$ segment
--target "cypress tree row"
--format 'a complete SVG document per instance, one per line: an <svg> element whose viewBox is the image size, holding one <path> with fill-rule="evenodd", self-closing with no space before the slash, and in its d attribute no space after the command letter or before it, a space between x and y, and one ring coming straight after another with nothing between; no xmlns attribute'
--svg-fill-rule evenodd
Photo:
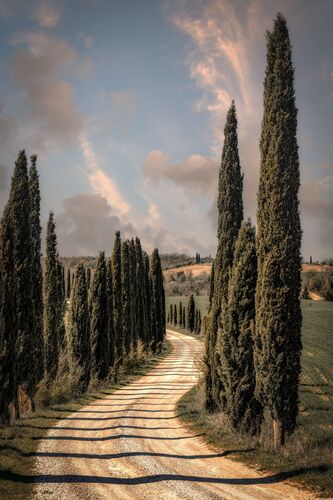
<svg viewBox="0 0 333 500"><path fill-rule="evenodd" d="M122 364L123 358L123 344L122 321L122 281L121 258L121 243L120 232L118 231L115 236L114 246L112 256L112 274L113 296L114 331L115 337L115 343L116 363L117 365Z"/></svg>
<svg viewBox="0 0 333 500"><path fill-rule="evenodd" d="M91 280L91 270L89 266L86 271L86 279L87 289L89 292Z"/></svg>
<svg viewBox="0 0 333 500"><path fill-rule="evenodd" d="M195 326L195 304L193 295L192 293L189 299L188 308L187 322L188 330L192 333L193 333Z"/></svg>
<svg viewBox="0 0 333 500"><path fill-rule="evenodd" d="M186 328L187 324L186 326L186 308L184 304L182 314L182 320L183 328Z"/></svg>
<svg viewBox="0 0 333 500"><path fill-rule="evenodd" d="M183 309L182 303L180 300L179 307L178 315L179 319L179 323L180 327L181 327L185 326L183 324L183 313L182 315Z"/></svg>
<svg viewBox="0 0 333 500"><path fill-rule="evenodd" d="M44 307L43 323L44 325L44 351L45 373L46 383L49 384L55 377L57 372L61 338L59 341L59 327L61 324L61 316L64 310L59 311L59 306L61 302L61 297L59 297L59 271L58 262L57 239L55 231L54 214L50 212L47 225L46 244L45 269L43 285Z"/></svg>
<svg viewBox="0 0 333 500"><path fill-rule="evenodd" d="M292 51L286 21L282 15L278 14L274 23L273 31L267 34L267 62L264 86L264 111L260 144L261 158L257 216L258 226L257 251L258 257L258 278L256 296L256 330L255 361L257 377L256 395L272 417L275 447L283 444L285 431L290 434L294 431L298 409L298 390L300 371L301 339L300 280L301 261L300 256L301 234L298 194L300 180L297 136L297 110L295 105L294 72L292 61Z"/></svg>
<svg viewBox="0 0 333 500"><path fill-rule="evenodd" d="M218 408L222 380L219 379L217 372L216 347L219 317L227 297L228 278L229 270L232 265L235 243L243 216L242 188L243 184L238 149L237 120L234 101L228 111L224 133L224 141L222 154L221 167L219 173L218 212L218 228L217 235L218 241L216 257L214 263L214 290L211 314L208 331L206 335L205 358L206 369L205 374L205 386L206 408L210 412ZM220 343L224 338L220 335Z"/></svg>
<svg viewBox="0 0 333 500"><path fill-rule="evenodd" d="M133 354L137 352L138 339L139 335L138 334L140 326L137 323L138 317L140 314L138 294L137 269L136 255L134 239L133 238L128 242L129 250L130 272L130 303L131 315L130 313L131 321L131 338Z"/></svg>
<svg viewBox="0 0 333 500"><path fill-rule="evenodd" d="M30 334L31 338L32 351L28 355L32 357L33 361L30 374L31 384L31 396L33 397L37 385L42 379L44 375L44 367L43 360L44 354L43 331L43 275L41 263L41 235L40 214L40 200L39 177L36 166L37 156L32 154L31 159L31 165L29 171L30 214L31 249L32 287L33 319L33 326Z"/></svg>
<svg viewBox="0 0 333 500"><path fill-rule="evenodd" d="M79 365L82 370L82 375L80 380L82 393L86 390L88 386L90 378L90 332L89 311L85 271L83 265L79 264L77 268L71 293L71 296L69 312L69 335L71 351L73 357Z"/></svg>
<svg viewBox="0 0 333 500"><path fill-rule="evenodd" d="M60 261L58 259L57 266L57 295L58 303L57 307L58 325L58 347L59 353L66 348L65 331L64 317L65 311L65 298L64 281L63 279L64 275L63 271L63 267Z"/></svg>
<svg viewBox="0 0 333 500"><path fill-rule="evenodd" d="M107 282L107 277L105 257L104 252L100 252L90 292L90 308L91 312L90 327L91 366L91 378L95 378L98 380L104 380L108 376L109 368L109 330Z"/></svg>
<svg viewBox="0 0 333 500"><path fill-rule="evenodd" d="M175 303L174 308L173 321L176 326L177 326L178 322L177 307Z"/></svg>
<svg viewBox="0 0 333 500"><path fill-rule="evenodd" d="M223 321L224 342L222 346L223 351L219 351L220 361L218 370L224 369L222 375L226 375L224 387L225 392L223 396L226 400L225 413L229 416L233 429L254 434L260 430L261 418L261 406L254 396L255 386L255 376L253 354L253 345L255 310L255 292L257 276L257 265L255 231L249 220L241 225L235 248L233 265L229 279L228 292L228 300L224 308Z"/></svg>

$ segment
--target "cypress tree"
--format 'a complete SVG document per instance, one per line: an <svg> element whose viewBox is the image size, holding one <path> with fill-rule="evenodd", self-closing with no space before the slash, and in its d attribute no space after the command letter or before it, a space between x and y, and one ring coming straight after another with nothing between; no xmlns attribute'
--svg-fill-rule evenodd
<svg viewBox="0 0 333 500"><path fill-rule="evenodd" d="M90 301L91 316L90 323L90 336L91 358L91 378L96 378L103 381L108 375L109 363L109 348L108 303L106 271L106 265L104 252L100 252L91 288Z"/></svg>
<svg viewBox="0 0 333 500"><path fill-rule="evenodd" d="M174 321L174 325L177 326L178 322L177 307L175 303L173 307L174 309L174 315L173 313Z"/></svg>
<svg viewBox="0 0 333 500"><path fill-rule="evenodd" d="M137 277L138 279L137 270L136 255L134 239L133 238L128 242L129 258L130 282L130 290L129 288L130 296L130 306L131 314L130 312L131 324L131 336L132 348L134 355L137 351L138 339L138 329L140 326L138 323L140 315L140 310L138 286Z"/></svg>
<svg viewBox="0 0 333 500"><path fill-rule="evenodd" d="M218 321L223 305L227 298L228 276L232 263L235 244L243 216L242 188L243 184L238 149L237 120L234 101L228 111L224 133L224 141L222 154L221 167L219 172L218 211L218 226L217 235L218 241L216 257L214 261L214 291L211 314L208 331L206 335L206 343L205 362L206 366L205 381L206 410L211 411L216 409L219 403L219 397L223 380L219 380L217 373L216 346L218 330Z"/></svg>
<svg viewBox="0 0 333 500"><path fill-rule="evenodd" d="M182 323L185 330L186 328L186 308L184 304L182 314Z"/></svg>
<svg viewBox="0 0 333 500"><path fill-rule="evenodd" d="M285 431L290 434L294 431L298 409L298 389L300 373L301 338L300 281L301 260L300 255L301 235L298 194L300 180L297 136L297 110L295 105L294 72L292 61L292 51L286 21L282 15L278 14L274 23L273 31L267 34L267 62L264 86L264 111L260 144L261 158L257 216L258 226L257 251L258 257L258 278L256 296L256 336L255 359L257 378L256 395L272 417L275 447L283 444Z"/></svg>
<svg viewBox="0 0 333 500"><path fill-rule="evenodd" d="M36 166L37 156L32 154L31 159L31 165L29 171L30 214L31 248L31 262L32 276L31 274L32 285L33 327L31 331L31 338L32 352L26 354L31 357L32 363L30 375L31 385L31 394L33 397L37 384L42 380L44 373L44 355L43 332L43 276L41 262L41 236L40 213L40 199L39 178Z"/></svg>
<svg viewBox="0 0 333 500"><path fill-rule="evenodd" d="M182 312L183 310L182 303L180 300L179 305L179 312L178 310L179 323L180 327L183 327L183 321Z"/></svg>
<svg viewBox="0 0 333 500"><path fill-rule="evenodd" d="M195 304L193 294L190 295L188 306L188 313L187 322L188 330L193 333L193 332L195 328Z"/></svg>
<svg viewBox="0 0 333 500"><path fill-rule="evenodd" d="M226 380L224 387L226 403L225 410L229 417L233 427L237 430L254 434L259 431L261 420L261 406L254 396L255 386L255 375L253 355L253 343L255 312L255 292L257 276L257 265L255 231L249 220L241 226L235 248L233 265L229 279L228 290L228 300L225 306L223 317L223 327L224 341L222 345L223 350L218 353L220 360L218 369L223 371L222 375Z"/></svg>
<svg viewBox="0 0 333 500"><path fill-rule="evenodd" d="M140 239L136 236L135 245L136 273L136 303L135 307L136 313L136 327L143 345L146 345L145 330L144 326L148 319L144 305L145 298L144 293L144 265L143 256Z"/></svg>
<svg viewBox="0 0 333 500"><path fill-rule="evenodd" d="M132 333L132 317L131 296L130 253L130 245L129 241L125 241L122 243L121 254L121 271L122 283L121 281L122 289L122 329L124 345L124 353L127 357L131 350L133 342Z"/></svg>
<svg viewBox="0 0 333 500"><path fill-rule="evenodd" d="M85 271L83 265L79 264L77 268L71 294L69 314L69 341L73 358L76 360L82 370L82 376L80 381L82 392L86 390L88 386L90 378L90 336L89 313Z"/></svg>
<svg viewBox="0 0 333 500"><path fill-rule="evenodd" d="M174 320L173 315L173 306L174 305L170 304L170 311L169 316L170 318L170 322L172 325Z"/></svg>
<svg viewBox="0 0 333 500"><path fill-rule="evenodd" d="M66 295L68 299L70 298L71 294L71 275L70 268L68 268L67 271L67 278Z"/></svg>
<svg viewBox="0 0 333 500"><path fill-rule="evenodd" d="M59 328L59 292L57 239L55 229L54 216L53 212L50 212L47 227L46 244L45 271L43 284L44 306L44 317L43 321L44 327L44 344L45 374L47 383L50 383L56 375L58 366L58 359L60 346L58 338Z"/></svg>
<svg viewBox="0 0 333 500"><path fill-rule="evenodd" d="M113 302L113 296L112 273L112 262L109 257L107 264L107 284L108 306L108 318L109 322L108 327L109 333L108 331L109 345L109 365L111 368L114 367L115 359L115 349L114 326Z"/></svg>
<svg viewBox="0 0 333 500"><path fill-rule="evenodd" d="M64 275L63 270L63 266L58 258L57 267L57 288L58 286L57 295L58 303L57 307L58 329L58 345L59 355L61 351L66 349L65 329L64 319L65 309L65 294L63 277Z"/></svg>
<svg viewBox="0 0 333 500"><path fill-rule="evenodd" d="M152 348L152 324L151 320L152 316L151 305L151 290L150 269L149 256L145 251L143 254L143 260L144 282L144 300L145 318L144 327L145 331L144 336L147 350Z"/></svg>
<svg viewBox="0 0 333 500"><path fill-rule="evenodd" d="M17 337L16 322L16 311L15 304L16 290L13 242L13 226L11 222L10 206L8 202L5 208L1 222L0 229L0 278L1 282L0 323L0 385L1 389L0 394L0 422L4 424L8 424L14 415L13 410L17 392L16 361L16 341Z"/></svg>
<svg viewBox="0 0 333 500"><path fill-rule="evenodd" d="M152 324L153 328L153 341L154 339L153 351L155 352L159 349L161 349L165 334L165 299L163 283L163 277L160 258L158 250L156 247L153 251L151 258L151 267L150 265L152 290L151 296L152 300L152 306L153 320ZM175 310L177 310L177 306L175 304Z"/></svg>
<svg viewBox="0 0 333 500"><path fill-rule="evenodd" d="M113 296L114 329L115 346L116 360L116 364L122 364L123 358L123 344L122 321L122 281L121 258L121 243L120 232L116 231L114 245L112 256L112 274Z"/></svg>
<svg viewBox="0 0 333 500"><path fill-rule="evenodd" d="M14 261L16 294L15 298L17 339L16 338L17 372L17 381L19 386L31 399L34 395L39 369L35 364L41 362L35 358L34 333L34 308L32 296L33 289L32 280L32 237L30 223L31 206L30 201L29 181L26 156L24 151L21 151L18 156L13 174L9 201L11 222L13 226L13 257Z"/></svg>

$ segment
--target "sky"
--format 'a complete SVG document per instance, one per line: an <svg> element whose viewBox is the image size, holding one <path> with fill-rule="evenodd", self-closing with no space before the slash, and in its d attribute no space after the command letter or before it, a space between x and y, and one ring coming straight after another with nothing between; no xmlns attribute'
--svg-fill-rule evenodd
<svg viewBox="0 0 333 500"><path fill-rule="evenodd" d="M94 255L101 249L111 254L115 231L119 229L124 238L139 235L146 250L150 251L156 246L164 253L177 252L215 254L217 217L216 196L226 111L234 98L238 115L240 159L244 178L245 215L255 223L259 165L259 143L262 114L262 98L266 51L266 32L271 29L277 10L287 18L293 49L301 174L300 206L303 232L302 254L307 261L312 254L314 260L333 256L333 150L332 133L333 111L333 0L327 0L57 0L0 0L0 210L7 200L13 168L19 150L25 149L28 156L37 153L41 187L43 227L51 209L55 212L60 255Z"/></svg>

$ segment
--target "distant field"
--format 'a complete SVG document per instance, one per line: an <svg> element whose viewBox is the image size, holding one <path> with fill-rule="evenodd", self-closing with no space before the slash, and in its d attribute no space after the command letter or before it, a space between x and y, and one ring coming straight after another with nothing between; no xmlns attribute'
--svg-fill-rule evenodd
<svg viewBox="0 0 333 500"><path fill-rule="evenodd" d="M209 298L208 296L197 296L196 298L195 296L195 301L196 307L200 309L202 317L206 315L207 315L208 310ZM171 303L179 305L179 303L181 300L183 305L187 306L188 302L188 297L182 296L178 296L168 297L167 295L166 300L166 310L168 311Z"/></svg>

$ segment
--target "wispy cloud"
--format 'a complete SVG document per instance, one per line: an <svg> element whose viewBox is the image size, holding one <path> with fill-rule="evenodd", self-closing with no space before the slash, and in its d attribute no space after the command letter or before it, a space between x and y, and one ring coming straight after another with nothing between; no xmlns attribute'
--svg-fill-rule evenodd
<svg viewBox="0 0 333 500"><path fill-rule="evenodd" d="M62 2L57 0L57 2L49 0L40 0L37 4L33 12L33 16L40 26L44 28L52 28L56 27L59 21L61 16L62 6Z"/></svg>
<svg viewBox="0 0 333 500"><path fill-rule="evenodd" d="M112 178L106 174L100 165L97 157L90 142L87 137L86 132L82 132L79 137L79 141L82 152L84 156L87 175L88 175L89 182L93 192L102 196L106 199L110 207L114 208L116 213L122 216L127 215L130 210L129 204L125 201Z"/></svg>

